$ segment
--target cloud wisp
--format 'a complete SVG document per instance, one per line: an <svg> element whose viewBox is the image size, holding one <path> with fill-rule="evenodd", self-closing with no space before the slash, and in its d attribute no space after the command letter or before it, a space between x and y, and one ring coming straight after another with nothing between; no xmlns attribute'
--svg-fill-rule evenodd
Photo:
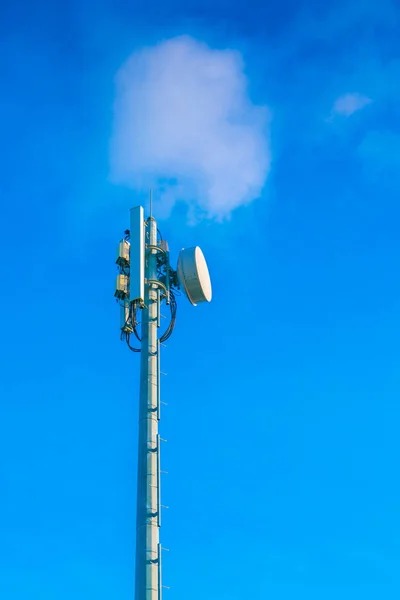
<svg viewBox="0 0 400 600"><path fill-rule="evenodd" d="M337 98L335 102L332 110L332 114L347 117L362 109L372 102L371 99L358 93L347 93Z"/></svg>
<svg viewBox="0 0 400 600"><path fill-rule="evenodd" d="M235 208L249 203L260 196L270 168L269 129L269 112L266 107L253 105L248 95L248 84L241 55L233 50L217 50L184 35L134 53L117 73L117 90L114 119L114 131L111 146L111 178L116 183L128 185L140 190L153 186L158 187L159 207L166 216L177 201L186 202L192 215L196 213L219 220L228 217Z"/></svg>

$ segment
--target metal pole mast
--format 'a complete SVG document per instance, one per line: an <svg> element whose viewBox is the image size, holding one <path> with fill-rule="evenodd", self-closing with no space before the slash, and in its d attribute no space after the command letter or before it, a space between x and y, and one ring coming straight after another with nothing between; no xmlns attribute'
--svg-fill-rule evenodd
<svg viewBox="0 0 400 600"><path fill-rule="evenodd" d="M159 539L160 515L161 508L160 497L160 439L158 431L158 423L160 414L159 397L159 384L160 344L157 338L160 306L158 286L154 283L157 279L157 238L157 222L150 216L147 221L145 232L145 283L144 306L141 312L142 325L139 416L139 427L136 540L135 600L161 600L161 549Z"/></svg>
<svg viewBox="0 0 400 600"><path fill-rule="evenodd" d="M160 470L160 438L158 428L160 417L160 345L169 339L174 329L176 317L176 292L181 288L193 306L199 303L211 301L212 294L209 273L203 253L198 246L181 250L176 271L171 267L168 243L158 234L156 221L152 216L150 203L150 217L145 221L143 207L139 206L131 209L130 220L130 230L125 230L125 237L119 242L116 261L119 271L114 295L120 306L120 321L121 338L133 352L141 353L139 409L136 541L135 600L161 600L163 587L161 579L162 569L162 548L159 538L159 530L161 525ZM160 325L160 305L164 301L169 307L171 315L170 321L162 335L158 338L158 329ZM141 335L136 331L138 309L141 316ZM142 343L138 349L135 343L131 344L133 336Z"/></svg>

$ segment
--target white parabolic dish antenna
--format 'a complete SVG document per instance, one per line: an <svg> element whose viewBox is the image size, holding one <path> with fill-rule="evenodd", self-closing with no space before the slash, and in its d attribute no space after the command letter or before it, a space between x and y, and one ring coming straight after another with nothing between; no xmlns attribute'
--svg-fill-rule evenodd
<svg viewBox="0 0 400 600"><path fill-rule="evenodd" d="M190 302L195 306L200 303L205 302L210 302L212 298L212 289L210 277L206 261L202 251L198 246L190 248L182 249L179 255L178 262L178 267L177 271L179 280Z"/></svg>

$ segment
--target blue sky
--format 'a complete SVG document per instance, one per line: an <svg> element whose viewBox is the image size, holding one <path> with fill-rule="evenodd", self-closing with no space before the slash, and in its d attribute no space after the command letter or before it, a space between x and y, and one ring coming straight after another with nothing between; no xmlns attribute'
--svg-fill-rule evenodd
<svg viewBox="0 0 400 600"><path fill-rule="evenodd" d="M270 117L264 133L271 159L259 198L226 214L222 222L210 217L188 225L184 201L159 225L176 258L180 247L201 244L210 265L214 286L213 304L194 309L180 299L176 331L163 356L165 410L162 423L162 435L169 440L163 454L163 502L170 507L163 519L162 541L170 550L164 562L165 599L190 600L397 599L400 593L399 378L400 293L398 236L400 179L400 72L399 11L394 1L316 2L252 3L156 1L141 5L104 0L94 3L71 2L58 8L47 2L5 4L0 10L2 167L0 174L2 213L2 339L0 425L0 593L6 600L132 599L133 586L138 363L119 341L119 315L113 299L115 245L127 225L129 207L143 199L134 189L114 183L110 174L110 143L113 131L116 74L132 53L184 33L216 50L228 48L242 53L251 103L267 107Z"/></svg>

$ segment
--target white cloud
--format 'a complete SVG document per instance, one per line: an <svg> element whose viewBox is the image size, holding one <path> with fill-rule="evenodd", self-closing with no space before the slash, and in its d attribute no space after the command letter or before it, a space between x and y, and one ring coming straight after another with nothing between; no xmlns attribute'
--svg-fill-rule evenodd
<svg viewBox="0 0 400 600"><path fill-rule="evenodd" d="M149 185L157 186L162 210L169 212L176 201L185 201L193 212L201 212L212 218L222 219L230 214L236 207L247 204L260 195L270 168L270 156L268 138L269 114L267 108L253 105L248 96L247 83L240 54L231 50L215 50L185 35L135 53L121 69L117 76L117 96L115 106L114 133L111 146L111 174L114 182L126 184L139 189L148 189Z"/></svg>
<svg viewBox="0 0 400 600"><path fill-rule="evenodd" d="M367 97L357 93L348 93L341 96L335 101L332 112L335 115L339 115L347 117L358 111L362 109L366 106L371 103L371 99Z"/></svg>

